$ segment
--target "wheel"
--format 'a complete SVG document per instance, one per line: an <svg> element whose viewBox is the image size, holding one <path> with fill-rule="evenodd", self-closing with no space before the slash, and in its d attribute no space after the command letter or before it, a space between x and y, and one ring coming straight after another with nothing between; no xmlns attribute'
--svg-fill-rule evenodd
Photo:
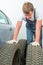
<svg viewBox="0 0 43 65"><path fill-rule="evenodd" d="M5 43L1 49L0 47L0 65L20 65L20 55L21 53L19 48L19 44L14 43L12 44Z"/></svg>
<svg viewBox="0 0 43 65"><path fill-rule="evenodd" d="M18 42L20 46L21 54L21 65L24 65L25 63L25 56L26 44L27 41L24 39L20 39L22 40L18 40L20 41Z"/></svg>
<svg viewBox="0 0 43 65"><path fill-rule="evenodd" d="M37 46L36 48L36 46L28 45L27 49L26 58L26 65L43 65L43 52L41 46Z"/></svg>

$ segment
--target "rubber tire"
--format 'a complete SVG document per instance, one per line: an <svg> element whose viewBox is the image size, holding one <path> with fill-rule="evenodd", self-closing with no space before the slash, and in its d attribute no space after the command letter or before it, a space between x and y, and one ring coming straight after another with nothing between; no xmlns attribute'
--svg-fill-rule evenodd
<svg viewBox="0 0 43 65"><path fill-rule="evenodd" d="M43 65L43 52L41 46L37 46L37 47L30 45L29 44L27 48L26 59L26 65Z"/></svg>
<svg viewBox="0 0 43 65"><path fill-rule="evenodd" d="M20 65L21 61L19 60L21 60L20 55L20 50L17 50L14 56L13 63L12 65Z"/></svg>
<svg viewBox="0 0 43 65"><path fill-rule="evenodd" d="M21 64L19 65L24 65L25 63L25 54L26 46L27 40L24 39L20 39L22 40L18 40L20 41L18 42L20 46L21 54Z"/></svg>
<svg viewBox="0 0 43 65"><path fill-rule="evenodd" d="M20 55L21 53L19 48L19 44L14 43L12 44L4 43L3 47L1 48L0 49L0 65L20 65ZM19 58L19 63L18 61ZM15 64L14 62L15 59Z"/></svg>

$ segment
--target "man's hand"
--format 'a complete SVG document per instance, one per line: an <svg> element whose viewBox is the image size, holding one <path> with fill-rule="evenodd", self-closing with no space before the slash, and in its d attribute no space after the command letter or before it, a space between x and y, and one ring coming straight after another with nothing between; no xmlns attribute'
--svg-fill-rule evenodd
<svg viewBox="0 0 43 65"><path fill-rule="evenodd" d="M37 42L33 42L29 44L31 44L31 45L35 46L39 46L41 45Z"/></svg>
<svg viewBox="0 0 43 65"><path fill-rule="evenodd" d="M5 43L12 44L15 42L16 43L18 42L15 40L10 40Z"/></svg>

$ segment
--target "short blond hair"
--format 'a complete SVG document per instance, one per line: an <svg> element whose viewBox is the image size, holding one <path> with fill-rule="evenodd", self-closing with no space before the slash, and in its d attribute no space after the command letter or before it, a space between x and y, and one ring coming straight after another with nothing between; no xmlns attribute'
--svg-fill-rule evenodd
<svg viewBox="0 0 43 65"><path fill-rule="evenodd" d="M34 11L34 8L32 3L28 2L24 3L22 8L23 12L27 14L31 11Z"/></svg>

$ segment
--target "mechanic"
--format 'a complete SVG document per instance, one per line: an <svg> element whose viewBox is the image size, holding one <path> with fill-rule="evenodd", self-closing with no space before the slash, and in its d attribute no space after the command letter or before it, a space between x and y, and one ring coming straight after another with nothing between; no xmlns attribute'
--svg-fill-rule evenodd
<svg viewBox="0 0 43 65"><path fill-rule="evenodd" d="M39 45L37 46L41 45L39 43L42 35L41 34L41 30L42 20L39 12L34 8L33 4L29 2L25 2L23 5L22 9L23 11L23 16L18 20L14 33L13 40L9 41L9 43L12 42L16 42L17 37L19 33L19 31L22 25L23 20L25 20L26 24L26 28L27 36L27 45L31 43L32 41L32 45L36 46ZM34 40L33 38L34 36ZM39 13L39 14L38 15L38 13ZM22 33L21 32L21 34L22 34Z"/></svg>

